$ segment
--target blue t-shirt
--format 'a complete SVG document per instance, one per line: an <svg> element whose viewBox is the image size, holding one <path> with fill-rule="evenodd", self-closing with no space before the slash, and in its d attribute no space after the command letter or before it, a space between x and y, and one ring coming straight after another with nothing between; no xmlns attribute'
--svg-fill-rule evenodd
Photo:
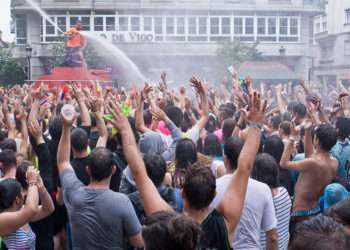
<svg viewBox="0 0 350 250"><path fill-rule="evenodd" d="M338 160L339 164L337 175L340 177L345 178L349 183L350 181L349 163L350 161L350 140L348 139L347 139L343 141L338 141L331 151L331 155Z"/></svg>

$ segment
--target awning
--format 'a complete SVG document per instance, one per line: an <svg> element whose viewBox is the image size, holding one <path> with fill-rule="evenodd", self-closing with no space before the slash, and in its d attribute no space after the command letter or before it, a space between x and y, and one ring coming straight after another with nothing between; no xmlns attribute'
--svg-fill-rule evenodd
<svg viewBox="0 0 350 250"><path fill-rule="evenodd" d="M257 61L255 62L245 62L240 65L238 69L238 73L240 77L251 76L255 80L298 80L300 77L286 65L279 62L267 61Z"/></svg>

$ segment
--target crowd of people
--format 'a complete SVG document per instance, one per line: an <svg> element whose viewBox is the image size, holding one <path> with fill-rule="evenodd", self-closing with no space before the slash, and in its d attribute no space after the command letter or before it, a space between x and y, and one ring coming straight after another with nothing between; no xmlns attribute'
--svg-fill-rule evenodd
<svg viewBox="0 0 350 250"><path fill-rule="evenodd" d="M341 250L350 249L350 199L348 191L350 187L350 128L349 91L343 86L328 87L309 82L254 86L250 77L240 79L234 74L231 81L225 79L219 88L193 77L189 81L191 85L173 89L168 86L166 74L162 73L158 86L146 84L141 88L133 87L129 90L91 85L69 84L69 91L39 86L23 85L0 89L0 227L1 249L18 250L37 250L142 249L151 250L242 249Z"/></svg>

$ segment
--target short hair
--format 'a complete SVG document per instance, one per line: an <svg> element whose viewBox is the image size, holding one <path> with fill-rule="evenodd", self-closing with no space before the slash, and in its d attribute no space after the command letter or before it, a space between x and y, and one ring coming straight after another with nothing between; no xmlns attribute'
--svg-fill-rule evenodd
<svg viewBox="0 0 350 250"><path fill-rule="evenodd" d="M182 169L186 169L189 166L197 161L197 151L195 143L190 139L186 138L183 138L177 143L175 153L176 168Z"/></svg>
<svg viewBox="0 0 350 250"><path fill-rule="evenodd" d="M280 124L281 124L281 116L279 115L275 115L271 117L270 120L272 128L276 130L278 129Z"/></svg>
<svg viewBox="0 0 350 250"><path fill-rule="evenodd" d="M143 228L142 233L143 238L145 242L145 246L147 250L161 250L159 249L176 250L180 249L187 250L193 250L197 249L197 245L200 239L201 233L201 228L198 223L188 216L168 211L160 211L152 214L146 217Z"/></svg>
<svg viewBox="0 0 350 250"><path fill-rule="evenodd" d="M91 176L93 180L101 181L111 176L112 175L113 159L113 155L111 151L103 147L96 147L92 153L91 153L88 165L90 170Z"/></svg>
<svg viewBox="0 0 350 250"><path fill-rule="evenodd" d="M53 141L59 141L61 137L62 131L63 122L61 116L57 116L49 120L49 133Z"/></svg>
<svg viewBox="0 0 350 250"><path fill-rule="evenodd" d="M305 118L307 113L307 112L306 108L304 104L299 102L300 103L295 104L293 107L293 113L297 114L300 118Z"/></svg>
<svg viewBox="0 0 350 250"><path fill-rule="evenodd" d="M150 125L152 122L152 115L150 111L151 110L144 110L143 113L143 117L145 125Z"/></svg>
<svg viewBox="0 0 350 250"><path fill-rule="evenodd" d="M350 119L345 117L338 117L336 121L336 127L338 130L338 136L342 141L350 136Z"/></svg>
<svg viewBox="0 0 350 250"><path fill-rule="evenodd" d="M224 145L224 154L227 158L229 162L230 166L233 170L237 168L238 160L240 154L244 144L244 142L241 138L235 137L231 137L227 139Z"/></svg>
<svg viewBox="0 0 350 250"><path fill-rule="evenodd" d="M10 208L13 204L15 200L21 193L21 187L20 183L17 180L10 178L0 181L0 210L1 212L5 210Z"/></svg>
<svg viewBox="0 0 350 250"><path fill-rule="evenodd" d="M350 198L348 198L338 202L329 209L327 211L327 215L331 217L339 223L340 223L345 226L350 226Z"/></svg>
<svg viewBox="0 0 350 250"><path fill-rule="evenodd" d="M224 141L228 138L231 137L236 124L236 122L233 118L229 118L225 120L224 120L222 129Z"/></svg>
<svg viewBox="0 0 350 250"><path fill-rule="evenodd" d="M266 153L262 153L262 154L257 155L254 165L252 174L253 178L268 185L271 188L277 188L280 186L279 173L279 166L276 161L271 155Z"/></svg>
<svg viewBox="0 0 350 250"><path fill-rule="evenodd" d="M71 143L74 150L81 151L86 150L88 146L88 134L84 129L80 128L74 128L71 134Z"/></svg>
<svg viewBox="0 0 350 250"><path fill-rule="evenodd" d="M320 146L323 150L328 151L330 151L337 141L337 136L336 129L331 126L331 125L326 124L322 124L315 128L314 133L314 134L319 141Z"/></svg>
<svg viewBox="0 0 350 250"><path fill-rule="evenodd" d="M291 132L292 128L291 123L287 121L285 121L281 123L279 127L283 132L285 135L290 136L292 131Z"/></svg>
<svg viewBox="0 0 350 250"><path fill-rule="evenodd" d="M183 119L184 115L181 109L173 105L169 105L165 108L165 112L166 114L169 118L175 125L175 126L179 128L181 126Z"/></svg>
<svg viewBox="0 0 350 250"><path fill-rule="evenodd" d="M17 152L17 145L15 140L10 138L6 138L0 145L0 149L3 151L6 150L11 150L15 152Z"/></svg>
<svg viewBox="0 0 350 250"><path fill-rule="evenodd" d="M235 114L235 110L231 108L233 107L232 106L227 104L222 104L221 106L220 104L219 111L219 117L221 120L221 121L225 120L229 118L233 118L234 114Z"/></svg>
<svg viewBox="0 0 350 250"><path fill-rule="evenodd" d="M298 223L293 231L290 243L289 250L297 250L301 249L308 250L327 250L331 249L344 250L348 249L347 244L346 236L344 231L344 227L331 218L326 216L321 215L313 218L309 220Z"/></svg>
<svg viewBox="0 0 350 250"><path fill-rule="evenodd" d="M286 111L287 112L282 113L282 118L281 116L282 122L289 121L289 122L292 121L292 116L290 112Z"/></svg>
<svg viewBox="0 0 350 250"><path fill-rule="evenodd" d="M146 167L147 174L157 188L158 187L162 184L166 173L166 163L164 159L161 155L153 153L154 154L148 154L144 155L143 159Z"/></svg>
<svg viewBox="0 0 350 250"><path fill-rule="evenodd" d="M222 156L222 152L221 145L219 141L219 140L215 134L208 134L205 139L204 144L203 152L205 155L214 157L218 156Z"/></svg>
<svg viewBox="0 0 350 250"><path fill-rule="evenodd" d="M17 161L16 160L16 152L10 149L6 149L0 152L0 162L3 169L5 173L9 168L16 166Z"/></svg>
<svg viewBox="0 0 350 250"><path fill-rule="evenodd" d="M21 164L20 163L17 167L16 172L16 177L17 181L21 184L21 186L25 191L28 187L28 184L26 178L26 173L28 169L28 167L33 165L32 162L24 160Z"/></svg>
<svg viewBox="0 0 350 250"><path fill-rule="evenodd" d="M282 140L279 136L275 135L274 135L266 138L265 143L263 148L263 152L266 153L267 153L274 157L277 163L279 164L280 161L284 150L284 145Z"/></svg>
<svg viewBox="0 0 350 250"><path fill-rule="evenodd" d="M199 210L208 207L214 198L216 193L216 181L214 176L210 168L203 166L199 164L194 164L187 169L185 175L185 179L183 187L183 191L190 207L194 209Z"/></svg>

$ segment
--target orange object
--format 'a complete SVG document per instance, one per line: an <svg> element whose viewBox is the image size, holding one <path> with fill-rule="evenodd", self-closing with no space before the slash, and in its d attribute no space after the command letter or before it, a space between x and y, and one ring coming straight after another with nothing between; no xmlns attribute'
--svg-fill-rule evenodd
<svg viewBox="0 0 350 250"><path fill-rule="evenodd" d="M67 47L72 48L80 47L84 47L85 43L85 39L83 38L82 37L79 32L75 27L71 27L67 33L66 33L68 37Z"/></svg>

